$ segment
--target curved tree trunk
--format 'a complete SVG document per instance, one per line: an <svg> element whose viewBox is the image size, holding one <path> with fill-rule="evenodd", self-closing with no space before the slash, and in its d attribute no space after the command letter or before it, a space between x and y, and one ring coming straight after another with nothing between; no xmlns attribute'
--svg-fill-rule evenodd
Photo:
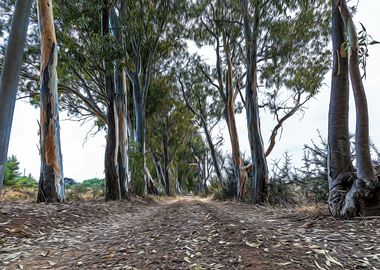
<svg viewBox="0 0 380 270"><path fill-rule="evenodd" d="M235 177L237 181L237 196L238 200L242 200L245 192L246 183L248 179L248 174L244 167L244 163L241 157L239 142L234 109L235 100L238 93L238 89L234 90L233 85L233 73L232 62L230 54L230 50L226 40L226 35L223 31L222 35L223 39L223 46L226 54L227 62L226 90L225 120L226 119L230 137L232 153L232 158L234 166L234 171Z"/></svg>
<svg viewBox="0 0 380 270"><path fill-rule="evenodd" d="M110 70L114 71L112 61L107 60L108 55L104 55L105 59L104 61L105 77L105 87L107 99L107 135L106 139L105 162L106 193L105 195L107 201L114 200L121 200L121 195L119 176L118 151L118 130L117 107L114 80L112 73L110 75ZM102 20L102 33L103 37L107 37L110 32L110 4L108 0L103 1Z"/></svg>
<svg viewBox="0 0 380 270"><path fill-rule="evenodd" d="M333 67L330 99L328 129L328 169L329 191L329 208L334 217L344 215L344 209L345 198L353 183L354 177L350 151L349 130L349 89L348 66L348 59L347 54L344 48L344 25L337 5L333 2L332 25L333 59Z"/></svg>
<svg viewBox="0 0 380 270"><path fill-rule="evenodd" d="M257 92L257 44L259 17L258 7L255 7L254 15L252 19L247 12L249 12L247 0L242 0L244 23L244 33L246 45L247 63L246 93L247 117L247 126L253 166L254 170L253 179L253 190L252 199L253 203L263 203L266 199L268 176L268 169L262 137L261 133L259 111Z"/></svg>
<svg viewBox="0 0 380 270"><path fill-rule="evenodd" d="M29 21L29 17L32 4L32 0L16 0L15 9L5 54L4 62L0 80L0 192L2 187L5 169L5 163L7 160L7 156L11 129L15 104L22 58L27 32Z"/></svg>
<svg viewBox="0 0 380 270"><path fill-rule="evenodd" d="M221 182L222 184L223 180L222 175L220 169L218 160L214 144L210 133L208 129L206 119L205 121L204 117L201 117L202 126L205 134L207 143L210 149L211 156L213 164L214 169L216 174L220 184Z"/></svg>
<svg viewBox="0 0 380 270"><path fill-rule="evenodd" d="M334 106L345 110L343 116L336 109L334 114L330 113L329 117L329 136L332 136L329 140L329 207L332 215L345 218L350 218L358 214L371 213L379 214L380 210L380 195L375 192L379 192L378 181L375 176L370 155L369 138L369 124L367 102L360 72L358 36L351 15L345 0L342 0L333 2L333 11L332 28L334 55L334 65L332 91L330 103L330 110L334 111ZM346 159L350 155L345 152L337 152L343 150L349 152L349 142L345 142L345 149L339 149L339 137L348 134L348 94L348 70L349 72L355 101L356 113L356 122L355 145L357 169L356 176L351 167L351 161L346 164L339 164L339 160ZM347 53L343 50L344 34L346 34L349 44L349 57L346 56ZM343 99L339 101L339 92L344 94ZM349 58L349 64L347 69L347 58ZM344 72L342 75L342 63ZM341 81L337 81L341 75Z"/></svg>
<svg viewBox="0 0 380 270"><path fill-rule="evenodd" d="M41 169L37 201L40 202L64 202L64 182L62 160L60 138L59 113L58 108L57 73L56 69L57 63L57 56L58 52L53 17L53 6L51 0L46 1L38 0L38 15L41 39L41 56L40 87L41 91L40 96L40 145Z"/></svg>

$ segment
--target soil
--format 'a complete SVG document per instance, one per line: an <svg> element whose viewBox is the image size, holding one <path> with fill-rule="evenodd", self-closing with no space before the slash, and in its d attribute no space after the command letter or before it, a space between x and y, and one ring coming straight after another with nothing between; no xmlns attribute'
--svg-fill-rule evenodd
<svg viewBox="0 0 380 270"><path fill-rule="evenodd" d="M380 269L380 225L377 219L357 219L349 221L336 220L329 216L327 209L313 206L309 207L285 208L261 207L235 202L218 202L203 198L189 196L167 200L135 201L115 203L88 202L61 204L38 204L30 202L0 202L0 269L191 269L195 270L204 269Z"/></svg>

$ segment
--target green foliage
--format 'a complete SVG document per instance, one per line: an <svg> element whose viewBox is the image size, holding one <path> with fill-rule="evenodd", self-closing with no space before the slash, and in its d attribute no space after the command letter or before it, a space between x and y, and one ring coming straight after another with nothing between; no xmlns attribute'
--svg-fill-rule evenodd
<svg viewBox="0 0 380 270"><path fill-rule="evenodd" d="M4 185L14 185L20 175L19 168L19 163L16 157L17 156L12 155L12 156L8 158L6 163L5 166Z"/></svg>
<svg viewBox="0 0 380 270"><path fill-rule="evenodd" d="M84 180L82 183L83 186L90 188L105 188L105 181L104 179L94 178L92 179Z"/></svg>
<svg viewBox="0 0 380 270"><path fill-rule="evenodd" d="M6 163L5 166L4 185L6 186L19 187L32 188L37 186L37 182L30 174L27 176L21 176L20 172L19 171L19 162L16 157L16 156L12 155L12 156L8 158Z"/></svg>
<svg viewBox="0 0 380 270"><path fill-rule="evenodd" d="M93 178L85 180L81 183L76 183L75 181L69 185L66 185L66 199L69 201L79 201L97 199L104 197L105 189L105 179Z"/></svg>
<svg viewBox="0 0 380 270"><path fill-rule="evenodd" d="M29 174L28 176L24 176L18 177L14 185L14 186L21 187L33 188L37 187L37 181Z"/></svg>

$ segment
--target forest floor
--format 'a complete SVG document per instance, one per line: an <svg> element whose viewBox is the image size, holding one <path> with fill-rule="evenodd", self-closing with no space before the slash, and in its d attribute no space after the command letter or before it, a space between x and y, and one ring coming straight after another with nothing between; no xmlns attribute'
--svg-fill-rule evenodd
<svg viewBox="0 0 380 270"><path fill-rule="evenodd" d="M161 199L149 201L136 200L122 203L84 202L61 204L38 204L30 202L0 202L0 269L190 269L194 270L205 269L380 269L380 225L377 219L357 219L349 221L336 220L329 216L327 209L315 207L282 208L262 207L233 202L216 202L209 199L189 196L172 199Z"/></svg>

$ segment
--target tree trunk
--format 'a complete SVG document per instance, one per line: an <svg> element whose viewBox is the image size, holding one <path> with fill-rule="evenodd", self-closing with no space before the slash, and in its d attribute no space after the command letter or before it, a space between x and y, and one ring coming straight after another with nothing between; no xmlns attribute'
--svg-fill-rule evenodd
<svg viewBox="0 0 380 270"><path fill-rule="evenodd" d="M252 161L254 170L253 179L253 190L252 199L253 203L263 203L266 199L268 176L268 170L264 147L261 133L259 111L257 92L257 46L259 18L259 14L258 7L255 7L254 15L252 21L249 15L248 4L247 0L242 0L244 19L244 32L246 45L247 61L246 97L247 112L247 125Z"/></svg>
<svg viewBox="0 0 380 270"><path fill-rule="evenodd" d="M163 188L164 186L165 188L165 179L162 167L160 163L159 157L157 153L153 153L153 160L155 164L157 177L158 177Z"/></svg>
<svg viewBox="0 0 380 270"><path fill-rule="evenodd" d="M223 181L221 172L219 167L219 163L217 157L214 144L213 144L211 135L208 129L206 120L202 117L201 122L202 120L202 125L204 132L206 136L206 140L210 150L214 169L216 174L220 184L221 183L224 182Z"/></svg>
<svg viewBox="0 0 380 270"><path fill-rule="evenodd" d="M122 85L118 89L117 101L118 121L118 126L119 144L118 155L119 175L121 195L122 199L129 199L128 178L128 139L127 116L127 111L126 88L126 75L124 71L121 71L122 75L121 77L122 81Z"/></svg>
<svg viewBox="0 0 380 270"><path fill-rule="evenodd" d="M145 110L142 105L141 98L136 101L136 97L135 100L134 104L136 121L135 140L138 145L138 151L141 156L142 160L141 169L137 175L133 176L133 180L132 184L135 188L134 187L134 191L137 195L141 196L145 194L150 191L148 180L144 172L146 167L145 145L146 123ZM134 92L138 92L138 90L134 90ZM133 95L135 96L136 94L141 95L137 93Z"/></svg>
<svg viewBox="0 0 380 270"><path fill-rule="evenodd" d="M164 157L164 170L165 188L165 192L167 196L170 196L171 194L170 189L169 170L169 161L168 142L168 137L167 130L165 130L163 135L163 139Z"/></svg>
<svg viewBox="0 0 380 270"><path fill-rule="evenodd" d="M118 156L117 158L120 189L122 199L129 199L128 178L128 136L127 119L128 115L127 106L127 82L126 73L123 65L119 59L114 62L114 78L116 93L116 101L118 133ZM111 9L110 14L110 25L112 30L112 34L121 46L123 42L122 34L120 32L120 18L117 17L115 9ZM125 2L121 0L120 7L120 16L125 15Z"/></svg>
<svg viewBox="0 0 380 270"><path fill-rule="evenodd" d="M345 198L353 183L355 177L351 159L349 135L349 90L348 67L348 60L347 53L344 48L344 24L337 6L333 1L332 8L332 32L333 54L333 67L330 99L328 129L328 170L329 192L329 207L333 216L337 216L346 215L341 211L344 208Z"/></svg>
<svg viewBox="0 0 380 270"><path fill-rule="evenodd" d="M108 201L121 200L121 193L119 177L118 150L119 148L118 135L118 122L117 105L115 101L116 97L114 81L112 74L110 74L109 70L114 70L112 61L107 60L108 56L104 53L105 61L104 59L105 79L105 87L107 99L107 135L106 139L105 162L106 193L106 200ZM110 4L108 0L103 1L102 20L102 34L105 39L110 34Z"/></svg>
<svg viewBox="0 0 380 270"><path fill-rule="evenodd" d="M58 108L57 73L56 69L57 63L57 56L58 52L55 33L53 15L53 6L51 0L44 1L38 0L38 15L41 39L41 58L40 81L40 145L41 167L37 201L40 202L64 202L64 182L62 160L60 138L59 113Z"/></svg>
<svg viewBox="0 0 380 270"><path fill-rule="evenodd" d="M345 218L350 218L358 214L373 212L379 213L380 200L378 195L379 187L376 186L378 182L374 174L369 146L369 136L368 111L365 93L360 73L358 50L358 39L355 26L345 0L333 2L332 7L333 11L332 20L332 31L334 59L329 118L329 151L328 155L329 185L329 207L333 216ZM356 122L355 147L357 162L357 172L355 175L351 162L348 132L348 115L349 93L348 72L350 75L355 101L356 111ZM348 53L344 50L345 36L347 36L350 47L349 53L350 57L350 62L348 66Z"/></svg>
<svg viewBox="0 0 380 270"><path fill-rule="evenodd" d="M5 163L7 160L8 149L13 116L19 79L19 74L21 66L23 53L29 21L29 17L32 4L32 0L16 0L15 9L10 32L6 49L3 67L1 74L0 85L0 164L0 194L2 187L5 169Z"/></svg>
<svg viewBox="0 0 380 270"><path fill-rule="evenodd" d="M248 177L247 172L243 169L244 163L241 157L239 142L238 134L236 126L236 122L234 109L234 105L236 97L238 90L233 88L233 71L232 62L230 54L230 50L228 44L226 40L226 35L223 31L222 38L223 36L223 45L225 52L227 60L227 68L226 85L225 83L226 90L225 119L226 119L229 132L230 136L232 153L232 159L234 166L234 172L237 183L237 196L238 200L242 200L245 192L245 188Z"/></svg>

